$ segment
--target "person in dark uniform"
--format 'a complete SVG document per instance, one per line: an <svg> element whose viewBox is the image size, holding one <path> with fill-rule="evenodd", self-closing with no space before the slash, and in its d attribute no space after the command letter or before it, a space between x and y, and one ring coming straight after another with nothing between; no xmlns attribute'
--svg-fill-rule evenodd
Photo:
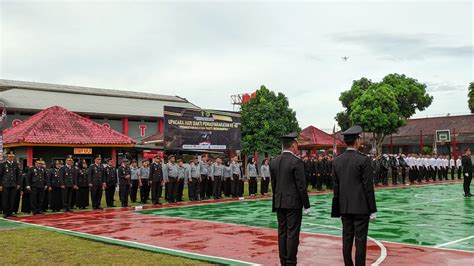
<svg viewBox="0 0 474 266"><path fill-rule="evenodd" d="M307 155L306 154L303 158L304 165L304 169L306 181L307 186L311 185L310 184L312 172L312 163L309 159ZM308 188L307 188L308 190L310 189Z"/></svg>
<svg viewBox="0 0 474 266"><path fill-rule="evenodd" d="M77 178L78 190L76 194L76 204L79 209L84 209L89 206L89 186L87 170L88 170L87 162L84 160L78 165L77 174Z"/></svg>
<svg viewBox="0 0 474 266"><path fill-rule="evenodd" d="M375 219L377 210L376 205L373 181L373 171L371 161L367 156L358 152L361 143L360 136L362 129L360 126L354 126L342 133L347 149L344 153L335 158L333 162L334 193L331 216L334 217L341 217L343 228L343 254L345 265L354 265L352 258L352 250L354 239L356 247L355 265L365 265L366 261L366 249L369 220Z"/></svg>
<svg viewBox="0 0 474 266"><path fill-rule="evenodd" d="M162 166L161 159L158 154L154 158L154 162L151 164L150 169L150 177L151 191L151 195L152 203L155 205L161 205L160 200L162 194L163 178L163 171Z"/></svg>
<svg viewBox="0 0 474 266"><path fill-rule="evenodd" d="M91 192L92 206L94 210L102 209L101 206L101 202L103 191L106 187L104 176L104 169L101 164L102 158L100 155L97 155L93 164L89 167L88 171L88 175L89 187L91 188Z"/></svg>
<svg viewBox="0 0 474 266"><path fill-rule="evenodd" d="M3 214L4 218L8 217L13 216L13 212L15 203L16 195L19 191L21 186L21 172L20 167L15 160L15 155L13 151L11 151L6 154L7 160L0 165L0 191L2 191L2 202Z"/></svg>
<svg viewBox="0 0 474 266"><path fill-rule="evenodd" d="M327 165L327 170L328 174L327 183L327 188L332 190L333 188L332 172L333 164L333 156L331 155L328 156Z"/></svg>
<svg viewBox="0 0 474 266"><path fill-rule="evenodd" d="M131 170L129 164L129 160L125 158L122 162L121 166L118 168L119 190L120 199L121 203L121 207L130 207L128 204L128 200L132 183L131 180Z"/></svg>
<svg viewBox="0 0 474 266"><path fill-rule="evenodd" d="M107 165L104 169L106 188L105 194L106 198L106 203L107 207L115 207L114 203L114 199L117 183L117 172L115 166L114 166L112 158L108 158L106 159Z"/></svg>
<svg viewBox="0 0 474 266"><path fill-rule="evenodd" d="M35 162L35 166L29 168L27 180L26 179L27 190L31 191L31 204L33 215L42 214L43 202L45 199L45 192L48 187L46 170L43 166L44 162L41 158Z"/></svg>
<svg viewBox="0 0 474 266"><path fill-rule="evenodd" d="M50 207L53 212L59 212L63 207L62 191L64 188L64 184L62 180L61 179L60 172L61 166L60 161L56 161L56 167L49 170L47 174L48 182L47 180L49 196L49 203ZM45 196L45 200L48 200L46 197Z"/></svg>
<svg viewBox="0 0 474 266"><path fill-rule="evenodd" d="M272 211L277 213L278 227L278 236L279 254L281 265L297 265L297 255L299 243L299 237L302 220L302 214L308 215L310 212L310 204L307 192L305 172L304 171L304 162L294 155L298 152L297 136L296 132L282 137L283 147L283 152L270 162L270 168L271 182L273 194L272 199Z"/></svg>
<svg viewBox="0 0 474 266"><path fill-rule="evenodd" d="M22 188L21 186L23 182L23 179L25 179L25 174L23 169L21 169L20 172L21 176L20 181L21 179L20 187L21 188L17 191L14 203L14 207L12 211L12 214L15 215L19 213L20 204L21 200ZM17 159L17 164L20 165L19 161Z"/></svg>
<svg viewBox="0 0 474 266"><path fill-rule="evenodd" d="M464 196L467 197L471 197L472 195L470 192L470 186L472 179L472 164L471 155L471 151L469 148L465 150L465 153L462 158L462 167L464 179L463 187L464 191Z"/></svg>
<svg viewBox="0 0 474 266"><path fill-rule="evenodd" d="M28 168L26 168L23 173L22 178L22 183L21 190L22 194L21 203L21 211L22 213L27 214L31 213L31 208L30 193L31 192L26 189L26 181L28 174ZM1 192L0 195L1 197ZM0 201L1 203L1 199Z"/></svg>
<svg viewBox="0 0 474 266"><path fill-rule="evenodd" d="M69 155L66 159L66 163L60 170L60 177L62 184L62 200L64 212L72 212L71 208L72 198L72 192L77 189L77 175L76 170L73 165L74 161L72 155Z"/></svg>
<svg viewBox="0 0 474 266"><path fill-rule="evenodd" d="M407 172L408 165L406 161L406 156L402 154L401 155L399 158L399 163L401 170L401 182L403 185L406 184L406 180Z"/></svg>

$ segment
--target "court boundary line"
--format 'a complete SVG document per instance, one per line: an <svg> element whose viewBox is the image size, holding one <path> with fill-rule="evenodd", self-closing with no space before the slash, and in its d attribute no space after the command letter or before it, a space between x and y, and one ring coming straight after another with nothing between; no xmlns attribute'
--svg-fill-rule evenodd
<svg viewBox="0 0 474 266"><path fill-rule="evenodd" d="M137 213L141 215L152 215L157 217L168 218L180 219L189 220L200 222L204 221L212 223L222 224L224 225L228 224L233 225L249 227L259 229L264 229L277 230L273 228L268 228L251 225L244 225L240 224L223 222L200 219L178 217L173 217L166 215L161 215L145 213L142 213L142 211L136 211L133 213ZM381 243L387 243L404 246L409 246L413 247L430 249L439 250L444 250L448 251L459 252L474 253L474 251L449 248L433 246L423 245L408 243L404 243L396 242L388 240L380 240ZM340 236L321 233L306 232L302 233L330 237L343 238ZM156 210L162 210L166 208L157 208ZM150 212L153 209L149 209ZM191 205L194 206L199 206L197 205ZM173 209L172 207L168 209ZM266 220L269 221L271 220Z"/></svg>
<svg viewBox="0 0 474 266"><path fill-rule="evenodd" d="M23 224L29 227L35 227L46 230L86 239L111 244L150 251L168 255L203 261L212 262L220 264L222 263L228 265L235 265L237 266L244 265L261 266L258 264L234 259L219 257L210 255L206 255L180 250L142 243L134 241L124 240L105 236L95 235L87 233L65 229L19 221L0 218L9 222Z"/></svg>
<svg viewBox="0 0 474 266"><path fill-rule="evenodd" d="M462 242L469 239L474 238L474 235L471 235L471 236L456 240L442 244L435 246L439 248L440 247L442 247L457 243Z"/></svg>

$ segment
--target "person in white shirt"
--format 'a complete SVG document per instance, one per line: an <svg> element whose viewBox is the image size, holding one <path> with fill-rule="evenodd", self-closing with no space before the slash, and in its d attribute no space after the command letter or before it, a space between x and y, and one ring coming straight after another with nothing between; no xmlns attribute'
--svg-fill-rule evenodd
<svg viewBox="0 0 474 266"><path fill-rule="evenodd" d="M462 177L462 163L461 156L458 156L457 161L456 159L456 163L457 171L458 179L461 179Z"/></svg>
<svg viewBox="0 0 474 266"><path fill-rule="evenodd" d="M451 159L449 161L449 165L451 172L451 179L454 180L455 178L455 171L456 167L454 158L452 156Z"/></svg>
<svg viewBox="0 0 474 266"><path fill-rule="evenodd" d="M437 172L438 180L441 181L442 181L443 177L443 167L442 156L438 156L438 158L436 159L438 171Z"/></svg>

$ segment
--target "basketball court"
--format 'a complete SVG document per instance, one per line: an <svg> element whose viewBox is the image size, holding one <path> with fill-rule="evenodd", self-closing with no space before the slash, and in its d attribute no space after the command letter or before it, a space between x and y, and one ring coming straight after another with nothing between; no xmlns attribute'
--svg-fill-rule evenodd
<svg viewBox="0 0 474 266"><path fill-rule="evenodd" d="M279 264L276 232L277 224L275 215L271 211L271 198L260 198L240 201L232 200L222 200L218 202L183 203L171 206L149 207L142 210L118 209L90 212L58 214L15 218L15 222L98 241L224 264L241 265L257 264L274 265ZM376 190L378 209L378 219L370 225L367 260L374 265L393 265L397 264L414 265L472 265L474 255L474 200L462 197L462 183L450 181L438 184L390 187ZM303 218L301 241L298 257L300 265L342 265L341 238L341 220L330 218L330 207L332 194L319 193L310 195L313 213L309 216Z"/></svg>

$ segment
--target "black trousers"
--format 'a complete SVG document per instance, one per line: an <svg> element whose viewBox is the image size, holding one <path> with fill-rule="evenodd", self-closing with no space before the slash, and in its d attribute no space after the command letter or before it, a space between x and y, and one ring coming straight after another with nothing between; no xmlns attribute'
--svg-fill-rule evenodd
<svg viewBox="0 0 474 266"><path fill-rule="evenodd" d="M171 203L175 203L176 201L177 194L178 188L178 183L177 178L170 177L167 179L169 179L166 185L168 189L168 202Z"/></svg>
<svg viewBox="0 0 474 266"><path fill-rule="evenodd" d="M402 167L401 172L401 180L402 184L405 184L406 182L406 175L407 169L404 167Z"/></svg>
<svg viewBox="0 0 474 266"><path fill-rule="evenodd" d="M354 265L352 258L352 249L355 237L356 254L355 255L355 266L362 266L366 264L366 253L367 239L369 223L369 215L346 214L342 215L343 233L343 253L344 261L346 266L350 266Z"/></svg>
<svg viewBox="0 0 474 266"><path fill-rule="evenodd" d="M119 185L119 194L122 208L123 207L127 207L128 205L128 200L130 193L130 185L128 184L124 184L126 185Z"/></svg>
<svg viewBox="0 0 474 266"><path fill-rule="evenodd" d="M310 181L312 189L315 189L317 186L317 179L316 174L311 174L310 179Z"/></svg>
<svg viewBox="0 0 474 266"><path fill-rule="evenodd" d="M328 189L332 189L333 185L332 187L332 178L331 174L325 174L324 176L325 184L327 188Z"/></svg>
<svg viewBox="0 0 474 266"><path fill-rule="evenodd" d="M183 178L179 178L177 181L176 197L176 201L180 202L183 201L184 182L184 180Z"/></svg>
<svg viewBox="0 0 474 266"><path fill-rule="evenodd" d="M44 190L43 203L41 208L43 212L46 212L48 210L51 196L51 194L48 190ZM60 192L59 195L59 204L61 207L62 203L62 192Z"/></svg>
<svg viewBox="0 0 474 266"><path fill-rule="evenodd" d="M52 211L55 212L59 211L64 207L63 198L63 192L61 187L52 187L52 189L53 190L49 191L49 205ZM45 196L44 202L45 201L48 200Z"/></svg>
<svg viewBox="0 0 474 266"><path fill-rule="evenodd" d="M324 182L324 178L322 174L318 174L317 176L316 174L316 189L318 190L322 190L322 187Z"/></svg>
<svg viewBox="0 0 474 266"><path fill-rule="evenodd" d="M455 178L455 167L453 167L455 166L451 167L451 180L454 180Z"/></svg>
<svg viewBox="0 0 474 266"><path fill-rule="evenodd" d="M10 215L13 213L15 206L15 201L17 193L19 192L16 187L3 187L2 198L2 204L3 214L6 215Z"/></svg>
<svg viewBox="0 0 474 266"><path fill-rule="evenodd" d="M131 202L136 202L137 198L137 194L139 185L139 181L137 180L132 180L132 184L131 188L130 195Z"/></svg>
<svg viewBox="0 0 474 266"><path fill-rule="evenodd" d="M71 205L73 188L71 187L64 187L66 188L62 189L62 202L64 211L68 211L71 209Z"/></svg>
<svg viewBox="0 0 474 266"><path fill-rule="evenodd" d="M41 212L43 208L43 204L45 197L45 188L31 187L31 205L33 213L36 214Z"/></svg>
<svg viewBox="0 0 474 266"><path fill-rule="evenodd" d="M21 210L22 213L31 213L31 202L30 200L31 196L30 192L25 189L24 189L22 193ZM1 194L0 192L0 196L1 198ZM1 199L0 201L1 203Z"/></svg>
<svg viewBox="0 0 474 266"><path fill-rule="evenodd" d="M252 195L257 194L258 187L257 182L257 177L249 177L249 182L248 180L249 188L249 194Z"/></svg>
<svg viewBox="0 0 474 266"><path fill-rule="evenodd" d="M457 171L458 179L461 179L462 177L462 167L458 167Z"/></svg>
<svg viewBox="0 0 474 266"><path fill-rule="evenodd" d="M199 178L192 178L188 184L188 194L189 198L191 201L195 201L199 199L200 195L199 191L200 187L200 185Z"/></svg>
<svg viewBox="0 0 474 266"><path fill-rule="evenodd" d="M239 179L240 179L238 175L233 175L231 182L231 193L234 198L239 196L239 192L240 188Z"/></svg>
<svg viewBox="0 0 474 266"><path fill-rule="evenodd" d="M158 204L160 203L160 199L162 195L162 186L161 181L154 181L156 182L152 182L151 187L151 195L152 203L154 204Z"/></svg>
<svg viewBox="0 0 474 266"><path fill-rule="evenodd" d="M141 203L145 203L149 200L150 196L150 189L149 180L147 179L142 179L142 186L140 189L140 195Z"/></svg>
<svg viewBox="0 0 474 266"><path fill-rule="evenodd" d="M211 198L212 197L214 193L213 192L214 184L213 180L209 177L208 176L207 185L206 192L206 196L207 198Z"/></svg>
<svg viewBox="0 0 474 266"><path fill-rule="evenodd" d="M263 195L267 193L268 193L269 181L270 177L266 177L265 180L263 177L261 180L261 194Z"/></svg>
<svg viewBox="0 0 474 266"><path fill-rule="evenodd" d="M116 185L114 185L110 184L112 185L107 185L106 192L105 190L106 201L107 207L113 207L114 205L114 197L116 189Z"/></svg>
<svg viewBox="0 0 474 266"><path fill-rule="evenodd" d="M223 191L225 196L227 197L231 196L231 177L227 177L223 182Z"/></svg>
<svg viewBox="0 0 474 266"><path fill-rule="evenodd" d="M102 186L93 186L91 189L91 194L92 206L94 210L101 208L101 202L102 198L103 190Z"/></svg>
<svg viewBox="0 0 474 266"><path fill-rule="evenodd" d="M221 186L222 182L222 177L220 176L214 176L213 179L213 195L214 199L218 199L221 198L221 194L222 188Z"/></svg>
<svg viewBox="0 0 474 266"><path fill-rule="evenodd" d="M89 206L89 187L88 187L82 186L84 187L79 187L79 188L76 194L76 204L78 208L85 208Z"/></svg>
<svg viewBox="0 0 474 266"><path fill-rule="evenodd" d="M21 199L21 190L17 190L17 192L15 196L14 204L13 213L17 213L19 212L19 208Z"/></svg>
<svg viewBox="0 0 474 266"><path fill-rule="evenodd" d="M463 187L465 195L469 195L470 193L470 187L472 179L472 173L467 173L467 177L465 172L464 177Z"/></svg>
<svg viewBox="0 0 474 266"><path fill-rule="evenodd" d="M301 227L302 217L302 209L277 209L278 231L278 238L279 254L281 265L297 265L297 257L299 242L299 236Z"/></svg>
<svg viewBox="0 0 474 266"><path fill-rule="evenodd" d="M397 185L398 183L398 168L392 168L392 183L393 185Z"/></svg>
<svg viewBox="0 0 474 266"><path fill-rule="evenodd" d="M201 199L205 199L208 198L207 191L208 176L206 175L201 175L200 189L200 193Z"/></svg>

